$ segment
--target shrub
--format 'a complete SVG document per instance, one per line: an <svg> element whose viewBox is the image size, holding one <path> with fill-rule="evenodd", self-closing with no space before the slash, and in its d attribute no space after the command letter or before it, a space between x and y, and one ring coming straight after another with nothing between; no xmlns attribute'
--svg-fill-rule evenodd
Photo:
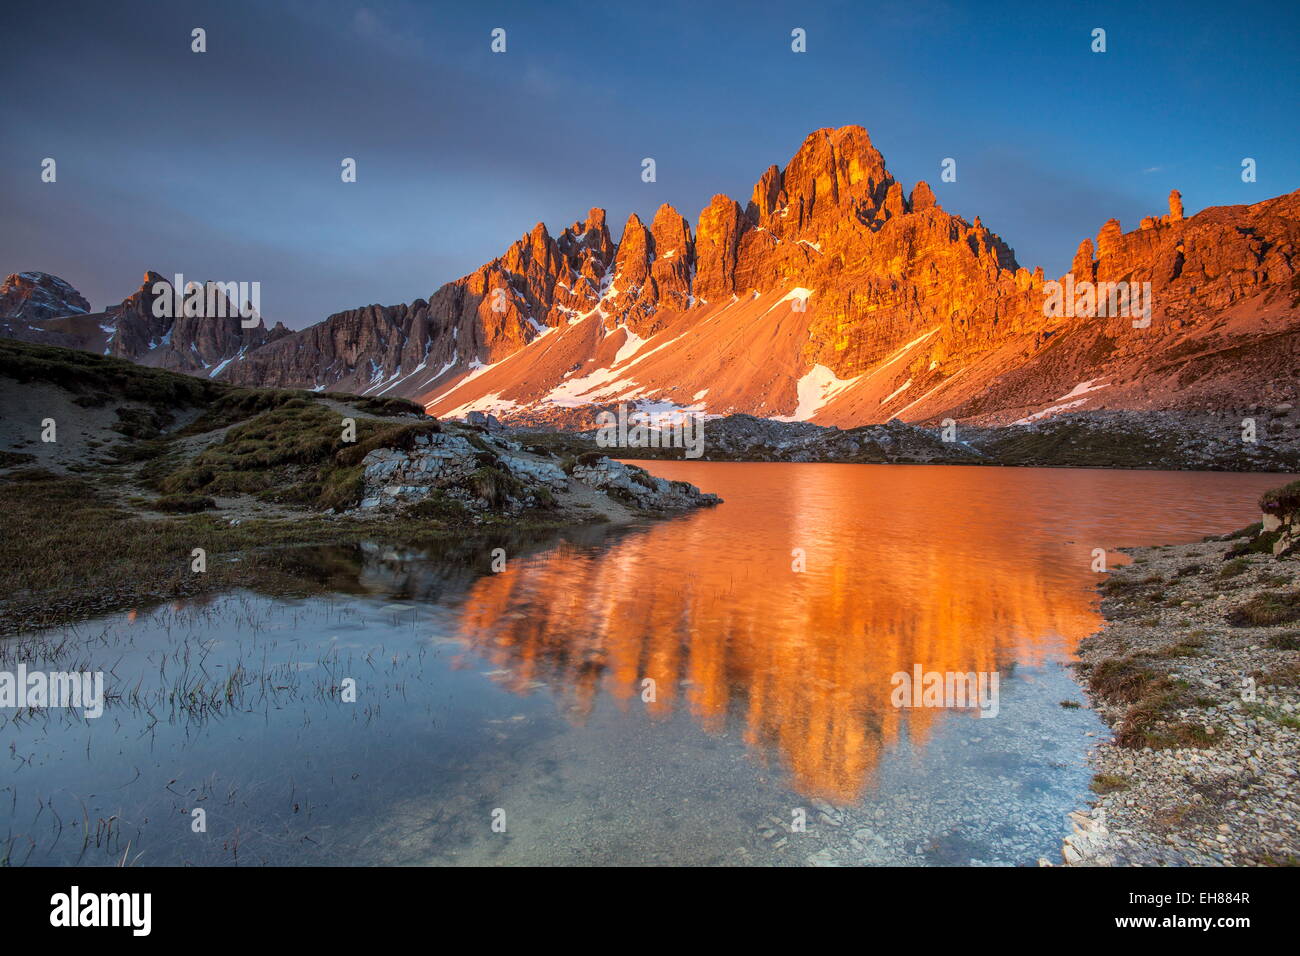
<svg viewBox="0 0 1300 956"><path fill-rule="evenodd" d="M523 489L522 483L510 473L494 467L485 466L479 468L468 478L467 485L476 496L483 499L494 509L506 504L509 498L519 497Z"/></svg>
<svg viewBox="0 0 1300 956"><path fill-rule="evenodd" d="M1237 627L1252 626L1266 627L1290 623L1300 619L1300 590L1292 591L1262 592L1254 596L1226 616L1229 623Z"/></svg>
<svg viewBox="0 0 1300 956"><path fill-rule="evenodd" d="M429 420L424 422L395 425L374 425L378 430L337 452L335 456L336 463L345 467L360 464L367 454L375 449L386 448L409 451L415 447L415 439L422 435L442 432L442 428L436 420Z"/></svg>
<svg viewBox="0 0 1300 956"><path fill-rule="evenodd" d="M464 503L451 497L441 490L434 490L424 499L408 508L406 514L410 517L435 520L445 524L460 525L468 520L470 513Z"/></svg>
<svg viewBox="0 0 1300 956"><path fill-rule="evenodd" d="M153 504L154 509L163 512L169 513L190 514L212 509L216 507L215 501L209 497L189 495L167 495L157 499Z"/></svg>
<svg viewBox="0 0 1300 956"><path fill-rule="evenodd" d="M1261 532L1251 539L1237 545L1225 556L1232 559L1249 554L1261 554L1272 555L1274 545L1280 536L1279 530L1265 533Z"/></svg>
<svg viewBox="0 0 1300 956"><path fill-rule="evenodd" d="M1276 649L1293 651L1300 650L1300 631L1293 631L1280 634L1270 635L1267 642L1270 647Z"/></svg>
<svg viewBox="0 0 1300 956"><path fill-rule="evenodd" d="M348 396L345 400L363 413L381 416L393 416L405 414L411 414L426 415L423 405L403 398L389 397L367 397L355 398Z"/></svg>
<svg viewBox="0 0 1300 956"><path fill-rule="evenodd" d="M1090 785L1090 789L1097 794L1102 795L1114 792L1127 790L1131 786L1128 780L1120 776L1109 774L1096 774Z"/></svg>
<svg viewBox="0 0 1300 956"><path fill-rule="evenodd" d="M30 463L36 460L35 456L30 454L0 450L0 468L5 468Z"/></svg>
<svg viewBox="0 0 1300 956"><path fill-rule="evenodd" d="M1272 489L1264 493L1259 500L1259 506L1265 513L1280 517L1300 510L1300 479L1278 488Z"/></svg>

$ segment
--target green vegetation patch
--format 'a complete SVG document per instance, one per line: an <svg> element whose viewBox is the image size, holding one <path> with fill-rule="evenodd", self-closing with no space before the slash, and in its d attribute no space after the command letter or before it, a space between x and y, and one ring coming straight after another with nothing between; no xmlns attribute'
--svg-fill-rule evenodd
<svg viewBox="0 0 1300 956"><path fill-rule="evenodd" d="M1104 699L1128 703L1135 702L1152 691L1162 678L1134 656L1118 658L1111 658L1101 661L1090 670L1088 677L1089 688L1093 694Z"/></svg>
<svg viewBox="0 0 1300 956"><path fill-rule="evenodd" d="M1089 788L1097 794L1102 795L1130 789L1131 783L1125 778L1115 774L1095 774Z"/></svg>
<svg viewBox="0 0 1300 956"><path fill-rule="evenodd" d="M1280 537L1280 531L1264 532L1260 531L1253 538L1235 546L1225 556L1230 559L1249 554L1259 554L1272 555L1274 545ZM1262 525L1254 526L1262 529Z"/></svg>
<svg viewBox="0 0 1300 956"><path fill-rule="evenodd" d="M1262 522L1256 522L1224 536L1223 540L1234 540L1244 538L1253 538L1259 534L1262 530ZM1215 540L1214 536L1210 536L1207 540Z"/></svg>
<svg viewBox="0 0 1300 956"><path fill-rule="evenodd" d="M415 447L416 439L423 435L441 432L443 427L435 420L429 419L422 422L396 424L368 422L358 422L358 441L342 448L335 456L338 464L346 467L360 464L368 453L381 447L409 451Z"/></svg>
<svg viewBox="0 0 1300 956"><path fill-rule="evenodd" d="M1029 465L1045 463L1068 466L1133 468L1179 459L1182 451L1176 438L1126 431L1116 423L1109 427L1096 427L1064 417L1043 424L1032 430L1006 430L993 435L981 449L1004 465Z"/></svg>
<svg viewBox="0 0 1300 956"><path fill-rule="evenodd" d="M1300 509L1300 480L1295 480L1284 486L1265 492L1259 500L1259 506L1265 513L1280 517L1291 514Z"/></svg>
<svg viewBox="0 0 1300 956"><path fill-rule="evenodd" d="M431 519L452 527L466 527L472 524L471 513L464 503L450 496L442 489L435 489L428 494L426 498L406 510L407 518Z"/></svg>
<svg viewBox="0 0 1300 956"><path fill-rule="evenodd" d="M255 570L266 557L252 553L238 565L214 558L219 554L263 544L308 541L321 535L321 528L310 520L280 523L248 522L235 528L207 514L164 519L144 519L117 505L91 481L56 475L36 468L12 472L0 479L0 523L7 531L0 539L0 592L9 606L3 622L10 625L15 614L30 628L57 623L75 606L80 617L97 610L131 605L143 595L167 596L231 584L234 570ZM191 570L192 550L207 550L207 571L201 575Z"/></svg>
<svg viewBox="0 0 1300 956"><path fill-rule="evenodd" d="M1141 654L1103 660L1093 667L1088 674L1089 689L1097 698L1129 705L1115 728L1116 744L1123 747L1160 749L1213 746L1213 733L1203 725L1178 719L1178 712L1196 704L1186 683L1157 672L1145 663Z"/></svg>
<svg viewBox="0 0 1300 956"><path fill-rule="evenodd" d="M36 461L36 457L30 454L0 450L0 468L7 468L30 463Z"/></svg>
<svg viewBox="0 0 1300 956"><path fill-rule="evenodd" d="M166 513L189 514L215 509L216 505L213 499L204 496L184 495L169 495L161 497L154 502L152 506L155 510Z"/></svg>
<svg viewBox="0 0 1300 956"><path fill-rule="evenodd" d="M389 397L368 397L331 395L331 397L351 405L363 413L381 417L414 414L424 416L425 410L421 404L403 398Z"/></svg>
<svg viewBox="0 0 1300 956"><path fill-rule="evenodd" d="M83 405L103 405L110 396L167 409L203 406L227 389L226 385L162 370L140 366L126 360L57 347L0 339L0 375L25 383L33 382L57 385L83 398Z"/></svg>
<svg viewBox="0 0 1300 956"><path fill-rule="evenodd" d="M339 416L302 399L292 399L230 429L221 442L206 449L158 482L161 490L170 493L204 492L221 494L258 493L268 491L288 478L303 478L302 470L318 468L344 447Z"/></svg>
<svg viewBox="0 0 1300 956"><path fill-rule="evenodd" d="M1268 645L1274 649L1292 651L1300 650L1300 631L1291 631L1280 634L1270 635L1267 641Z"/></svg>
<svg viewBox="0 0 1300 956"><path fill-rule="evenodd" d="M1242 557L1236 557L1226 562L1219 571L1218 576L1221 579L1229 579L1237 576L1250 570L1250 562Z"/></svg>
<svg viewBox="0 0 1300 956"><path fill-rule="evenodd" d="M241 391L228 395L187 431L211 429L215 423L251 413L253 417L232 426L219 441L188 460L157 447L148 449L157 460L141 471L141 478L165 494L254 495L264 500L324 510L342 510L359 504L364 486L362 460L372 450L383 447L410 449L418 435L441 430L436 420L396 424L382 419L356 418L356 442L344 442L342 416L315 401L310 393Z"/></svg>
<svg viewBox="0 0 1300 956"><path fill-rule="evenodd" d="M1208 643L1207 638L1201 634L1193 632L1180 640L1150 653L1150 656L1162 658L1171 659L1199 656Z"/></svg>
<svg viewBox="0 0 1300 956"><path fill-rule="evenodd" d="M120 407L116 409L118 421L110 428L128 438L139 440L150 440L159 438L163 429L174 421L174 415L162 408Z"/></svg>
<svg viewBox="0 0 1300 956"><path fill-rule="evenodd" d="M498 508L505 504L509 498L521 498L524 492L523 483L507 470L489 465L478 468L468 479L467 486L476 496L486 501L493 508Z"/></svg>
<svg viewBox="0 0 1300 956"><path fill-rule="evenodd" d="M1300 621L1300 590L1288 591L1260 592L1226 615L1227 621L1234 626L1243 627L1247 626L1266 627L1275 626Z"/></svg>
<svg viewBox="0 0 1300 956"><path fill-rule="evenodd" d="M262 413L275 410L291 403L312 404L315 400L314 393L301 390L262 389L246 388L227 388L207 405L202 415L178 433L181 437L201 434L246 421Z"/></svg>
<svg viewBox="0 0 1300 956"><path fill-rule="evenodd" d="M1103 580L1101 588L1105 595L1115 597L1129 596L1141 590L1145 585L1145 581L1134 574L1120 574L1112 573Z"/></svg>

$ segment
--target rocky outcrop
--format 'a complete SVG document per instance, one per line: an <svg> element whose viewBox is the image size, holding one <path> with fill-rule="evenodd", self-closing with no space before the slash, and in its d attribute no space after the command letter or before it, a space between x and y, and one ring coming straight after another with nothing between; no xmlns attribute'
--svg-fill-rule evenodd
<svg viewBox="0 0 1300 956"><path fill-rule="evenodd" d="M437 487L465 484L480 466L476 460L477 450L464 436L444 433L426 433L415 438L412 449L382 448L369 452L363 460L365 488L360 507L366 510L385 504L408 503L421 500Z"/></svg>
<svg viewBox="0 0 1300 956"><path fill-rule="evenodd" d="M578 462L572 469L573 478L605 493L610 494L643 510L683 510L694 507L719 503L721 499L716 495L703 493L687 482L666 480L635 466L630 466L600 455L594 460Z"/></svg>
<svg viewBox="0 0 1300 956"><path fill-rule="evenodd" d="M703 300L730 295L736 291L736 271L741 239L751 223L743 214L738 203L724 195L715 195L709 206L701 212L696 237L696 273L694 287L695 294Z"/></svg>
<svg viewBox="0 0 1300 956"><path fill-rule="evenodd" d="M492 430L500 428L500 422L492 415L479 411L471 411L466 416L466 423L472 426L480 427L484 430Z"/></svg>
<svg viewBox="0 0 1300 956"><path fill-rule="evenodd" d="M1259 502L1262 510L1261 523L1261 538L1258 543L1268 548L1275 557L1300 555L1300 481L1296 481L1266 493Z"/></svg>
<svg viewBox="0 0 1300 956"><path fill-rule="evenodd" d="M364 487L360 509L403 508L429 501L441 508L460 508L471 514L506 513L561 507L575 499L603 498L639 512L673 513L720 502L716 495L704 494L688 483L667 481L634 466L626 465L597 454L584 454L566 463L552 455L526 451L520 442L449 423L421 432L404 447L383 447L368 452L362 461ZM583 500L582 507L592 507L592 500Z"/></svg>
<svg viewBox="0 0 1300 956"><path fill-rule="evenodd" d="M1169 207L1168 222L1180 222L1184 217L1182 199L1180 191L1175 189L1170 192L1169 199Z"/></svg>

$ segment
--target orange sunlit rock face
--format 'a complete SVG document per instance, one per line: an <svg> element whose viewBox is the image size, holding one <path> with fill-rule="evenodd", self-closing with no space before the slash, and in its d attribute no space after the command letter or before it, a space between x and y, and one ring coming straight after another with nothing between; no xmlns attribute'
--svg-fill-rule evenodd
<svg viewBox="0 0 1300 956"><path fill-rule="evenodd" d="M1069 410L1227 408L1288 398L1300 323L1294 289L1300 258L1300 190L1248 205L1207 207L1187 217L1176 190L1166 215L1122 223L1112 218L1078 245L1069 280L1147 286L1148 323L1135 330L1131 314L1049 307L1057 277L1018 262L1009 244L982 222L945 210L938 199L959 200L949 181L903 189L864 127L849 125L809 132L783 169L771 164L754 185L748 201L717 194L692 222L668 204L612 225L599 207L554 234L540 222L488 263L411 304L350 309L291 335L273 328L262 345L223 367L219 377L236 384L367 392L382 380L385 395L416 398L436 417L459 417L471 410L493 411L501 420L590 428L596 407L646 399L715 414L779 415L844 427L889 421L1009 423L1054 407L1071 394ZM14 322L6 335L67 335L70 344L103 351L101 321L84 316L35 333ZM227 358L245 341L230 334L213 342ZM14 308L31 301L32 290L19 282L9 294ZM129 339L138 350L166 331L152 327ZM840 385L810 401L828 375ZM118 311L135 316L138 303L127 300ZM1075 394L1081 382L1099 387Z"/></svg>
<svg viewBox="0 0 1300 956"><path fill-rule="evenodd" d="M465 603L460 637L507 674L505 686L522 693L540 680L567 702L572 720L582 721L600 693L661 719L683 708L706 729L741 731L757 758L779 761L801 793L850 802L869 784L878 759L904 732L922 742L947 711L896 708L890 704L891 676L920 664L926 671L987 672L1064 653L1097 624L1085 550L1063 549L1059 541L1018 536L1021 515L1036 506L1008 489L991 488L983 500L963 502L961 522L945 517L954 483L944 470L746 464L708 466L708 485L728 502L715 510L630 533L603 550L567 547L510 562L506 571L479 579ZM655 681L655 701L642 704L643 679ZM674 478L680 465L656 464L655 472ZM795 572L796 549L803 549L806 571ZM856 502L851 514L835 509L846 501Z"/></svg>

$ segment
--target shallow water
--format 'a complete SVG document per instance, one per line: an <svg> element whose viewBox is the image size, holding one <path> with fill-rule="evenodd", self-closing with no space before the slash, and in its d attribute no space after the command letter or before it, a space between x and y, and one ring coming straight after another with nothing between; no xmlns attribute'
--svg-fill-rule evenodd
<svg viewBox="0 0 1300 956"><path fill-rule="evenodd" d="M1086 749L1105 735L1093 713L1059 706L1083 698L1065 666L1075 642L1098 628L1093 549L1194 540L1250 522L1259 492L1282 482L1278 476L1085 470L660 462L651 470L721 494L723 506L633 529L582 528L527 547L508 545L505 570L492 574L489 545L410 554L382 548L304 550L304 570L338 583L339 595L297 602L246 592L119 615L3 645L0 669L103 670L111 701L97 720L69 711L0 711L0 853L15 863L707 863L848 863L1023 864L1058 856L1068 811L1087 798ZM922 671L997 673L1000 693L994 718L968 708L897 708L891 703L892 675ZM805 813L807 832L772 831ZM348 678L357 685L356 702L340 699Z"/></svg>

